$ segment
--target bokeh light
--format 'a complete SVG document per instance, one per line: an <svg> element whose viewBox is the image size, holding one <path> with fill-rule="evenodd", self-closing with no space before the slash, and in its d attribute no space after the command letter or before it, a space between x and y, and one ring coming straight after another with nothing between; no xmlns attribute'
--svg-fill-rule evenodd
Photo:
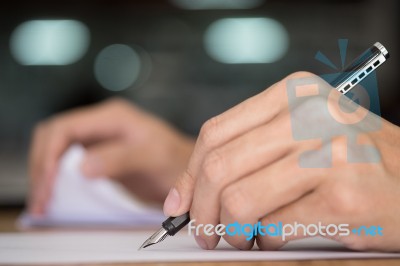
<svg viewBox="0 0 400 266"><path fill-rule="evenodd" d="M119 91L124 90L132 86L135 81L138 80L141 68L141 62L139 54L134 49L127 45L121 44L113 44L103 49L98 55L95 62L94 71L97 81L106 89L113 91Z"/></svg>
<svg viewBox="0 0 400 266"><path fill-rule="evenodd" d="M257 7L263 4L264 0L169 0L174 4L179 7L185 9L193 10L210 9L249 9Z"/></svg>
<svg viewBox="0 0 400 266"><path fill-rule="evenodd" d="M276 20L268 18L225 18L216 21L210 25L205 34L204 41L205 48L210 57L221 63L233 64L246 63L272 63L282 58L288 50L289 40L286 29Z"/></svg>
<svg viewBox="0 0 400 266"><path fill-rule="evenodd" d="M90 34L88 28L81 22L74 20L31 20L23 23L18 26L11 35L10 44L11 52L16 61L22 65L66 65L74 63L80 59L86 52L88 48L90 40Z"/></svg>

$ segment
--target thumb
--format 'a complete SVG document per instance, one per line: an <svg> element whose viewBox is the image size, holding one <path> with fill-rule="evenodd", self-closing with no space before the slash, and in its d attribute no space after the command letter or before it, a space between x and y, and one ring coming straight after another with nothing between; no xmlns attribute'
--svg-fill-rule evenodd
<svg viewBox="0 0 400 266"><path fill-rule="evenodd" d="M82 173L87 177L91 178L102 177L106 176L112 178L118 178L139 169L135 169L141 166L139 156L135 156L135 152L133 148L120 141L114 141L94 145L88 148L83 161L82 160L81 169Z"/></svg>
<svg viewBox="0 0 400 266"><path fill-rule="evenodd" d="M204 150L202 147L198 148L198 143L197 141L194 150L189 160L188 166L184 172L184 173L179 176L175 182L174 186L170 190L164 202L163 211L166 216L172 216L174 217L179 216L189 211L192 203L196 182L196 177L195 173L199 172L194 169L199 169L202 161L203 156L202 151Z"/></svg>
<svg viewBox="0 0 400 266"><path fill-rule="evenodd" d="M191 206L194 191L195 183L195 177L191 174L190 170L186 170L183 174L179 176L174 185L170 190L168 195L165 200L163 209L165 216L171 216L175 217L183 214L189 211Z"/></svg>

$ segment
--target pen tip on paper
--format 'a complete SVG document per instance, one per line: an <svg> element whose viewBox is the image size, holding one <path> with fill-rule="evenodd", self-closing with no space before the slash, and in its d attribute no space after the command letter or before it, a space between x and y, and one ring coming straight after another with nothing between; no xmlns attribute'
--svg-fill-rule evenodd
<svg viewBox="0 0 400 266"><path fill-rule="evenodd" d="M153 245L162 241L168 236L168 232L164 228L160 228L160 229L144 242L140 248L139 247L138 251L149 246Z"/></svg>
<svg viewBox="0 0 400 266"><path fill-rule="evenodd" d="M147 243L148 245L149 239L147 239L138 249L139 252L142 248L146 247Z"/></svg>
<svg viewBox="0 0 400 266"><path fill-rule="evenodd" d="M151 242L151 238L150 238L146 240L138 249L139 252L140 250L156 243Z"/></svg>

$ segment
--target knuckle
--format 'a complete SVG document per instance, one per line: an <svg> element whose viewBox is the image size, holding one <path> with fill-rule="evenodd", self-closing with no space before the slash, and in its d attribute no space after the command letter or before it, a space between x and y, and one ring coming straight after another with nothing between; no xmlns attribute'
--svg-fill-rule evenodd
<svg viewBox="0 0 400 266"><path fill-rule="evenodd" d="M347 167L348 165L348 157L347 159L348 151L348 147L347 142L343 140L343 138L334 137L331 142L332 152L333 153L334 151L334 154L332 154L333 158L338 165L340 167L350 171L352 167Z"/></svg>
<svg viewBox="0 0 400 266"><path fill-rule="evenodd" d="M321 95L315 95L311 97L302 97L296 98L295 102L293 102L289 107L291 112L292 120L293 118L296 122L307 123L307 125L314 126L314 127L319 126L321 121L325 123L327 122L325 121L331 117L325 112L315 112L315 110L325 110L327 103L327 101L325 97Z"/></svg>
<svg viewBox="0 0 400 266"><path fill-rule="evenodd" d="M265 224L278 224L278 222L280 222L278 218L277 220L277 215L274 214L274 213L270 213L272 214L269 214L263 218L262 219L262 223ZM265 235L268 236L270 235Z"/></svg>
<svg viewBox="0 0 400 266"><path fill-rule="evenodd" d="M108 99L103 103L101 105L106 108L111 108L109 109L115 112L119 112L123 113L127 111L126 110L131 108L133 106L128 101L122 98L118 97L113 97L109 99Z"/></svg>
<svg viewBox="0 0 400 266"><path fill-rule="evenodd" d="M224 170L226 165L224 157L221 154L218 150L214 150L207 155L204 160L201 171L202 172L202 176L205 182L209 184L218 184L222 185L223 180L224 176Z"/></svg>
<svg viewBox="0 0 400 266"><path fill-rule="evenodd" d="M278 88L285 88L284 91L290 91L295 94L290 97L290 108L292 109L296 108L300 105L306 105L301 108L306 109L312 108L315 104L316 108L321 108L325 109L327 104L327 94L331 89L327 88L328 86L321 78L314 74L309 72L302 71L300 72L296 72L289 75L280 81L280 86L275 86Z"/></svg>
<svg viewBox="0 0 400 266"><path fill-rule="evenodd" d="M358 194L351 184L340 182L341 183L336 183L331 186L330 191L327 196L328 205L330 210L334 215L343 216L355 215L359 214L360 210L360 203L358 198Z"/></svg>
<svg viewBox="0 0 400 266"><path fill-rule="evenodd" d="M70 133L70 131L74 129L73 128L69 128L65 123L63 115L57 116L56 116L50 119L46 127L47 137L48 137L46 145L47 147L47 152L51 153L63 146L65 141L67 141L67 137Z"/></svg>
<svg viewBox="0 0 400 266"><path fill-rule="evenodd" d="M261 223L264 224L276 224L282 223L285 216L285 213L282 209L270 214L268 214L263 218L262 219ZM275 244L274 246L277 244L281 244L281 245L287 242L288 242L291 237L292 236L288 236L285 240L282 240L282 238L278 238L269 234L264 235L266 236L262 236L260 237L265 238L265 242L269 242L269 244ZM299 232L299 233L303 233L299 230Z"/></svg>
<svg viewBox="0 0 400 266"><path fill-rule="evenodd" d="M328 100L325 96L321 94L316 94L318 95L314 95L311 97L305 97L300 100L302 100L300 104L300 106L303 106L303 108L309 108L309 109L313 108L314 110L317 108L318 108L322 110L326 109L327 104ZM322 114L326 115L326 113L320 113L318 114Z"/></svg>
<svg viewBox="0 0 400 266"><path fill-rule="evenodd" d="M261 250L276 250L278 249L288 241L283 241L279 238L269 235L271 234L266 234L264 235L258 235L256 239L257 240L257 244ZM274 214L270 214L263 218L261 222L263 224L277 224L280 222Z"/></svg>
<svg viewBox="0 0 400 266"><path fill-rule="evenodd" d="M178 188L179 191L181 191L181 189L184 189L188 187L192 187L195 182L195 177L191 172L189 169L186 169L182 175L178 178L177 179L175 183L175 187Z"/></svg>
<svg viewBox="0 0 400 266"><path fill-rule="evenodd" d="M245 204L247 203L247 199L245 194L242 189L236 185L230 185L223 190L221 194L221 208L227 215L235 220L241 220L240 217L246 217L248 212L248 208L246 208L252 204Z"/></svg>
<svg viewBox="0 0 400 266"><path fill-rule="evenodd" d="M46 120L39 122L35 127L33 131L33 134L34 140L39 139L43 134L44 133L49 134L47 133L53 134L62 130L60 120L61 120L59 115L54 115Z"/></svg>
<svg viewBox="0 0 400 266"><path fill-rule="evenodd" d="M201 128L199 136L199 141L203 147L208 150L216 146L219 142L220 133L219 130L219 120L218 116L216 116L206 121Z"/></svg>
<svg viewBox="0 0 400 266"><path fill-rule="evenodd" d="M52 118L51 119L48 126L51 133L55 135L63 134L65 132L64 125L63 121L62 121L61 117L56 116Z"/></svg>
<svg viewBox="0 0 400 266"><path fill-rule="evenodd" d="M129 103L124 99L119 97L112 97L112 98L105 100L104 104L105 103L107 105L115 106L119 106L124 105Z"/></svg>
<svg viewBox="0 0 400 266"><path fill-rule="evenodd" d="M310 72L306 71L298 71L290 74L286 77L285 76L285 80L293 79L306 78L306 77L309 78L317 77L318 76Z"/></svg>

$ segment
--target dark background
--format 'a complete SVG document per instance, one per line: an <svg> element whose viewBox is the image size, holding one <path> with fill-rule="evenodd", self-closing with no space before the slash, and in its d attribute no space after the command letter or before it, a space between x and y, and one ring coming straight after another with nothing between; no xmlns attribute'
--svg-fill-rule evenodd
<svg viewBox="0 0 400 266"><path fill-rule="evenodd" d="M32 129L37 122L53 114L73 107L95 103L113 96L123 97L164 118L185 132L195 136L204 121L264 89L294 71L305 70L320 74L336 72L313 58L319 49L340 67L340 59L337 40L341 38L349 39L347 55L347 63L377 41L381 42L389 51L392 57L377 72L382 116L395 124L400 124L400 108L398 104L400 98L398 66L399 58L399 3L394 0L380 1L376 0L362 1L296 1L266 0L253 9L228 9L188 10L178 6L171 1L148 0L144 1L18 1L2 2L0 9L0 206L22 204L27 190L26 158ZM279 61L267 64L225 64L217 62L208 56L203 45L204 34L210 24L221 18L238 18L242 17L266 17L275 19L285 27L289 36L289 50ZM10 52L10 38L17 26L26 21L39 19L71 19L80 21L87 26L90 32L90 44L88 50L78 62L64 66L25 66L18 63ZM147 78L135 83L126 90L115 92L104 89L96 80L93 69L95 60L100 51L111 44L124 44L143 49L152 64Z"/></svg>

